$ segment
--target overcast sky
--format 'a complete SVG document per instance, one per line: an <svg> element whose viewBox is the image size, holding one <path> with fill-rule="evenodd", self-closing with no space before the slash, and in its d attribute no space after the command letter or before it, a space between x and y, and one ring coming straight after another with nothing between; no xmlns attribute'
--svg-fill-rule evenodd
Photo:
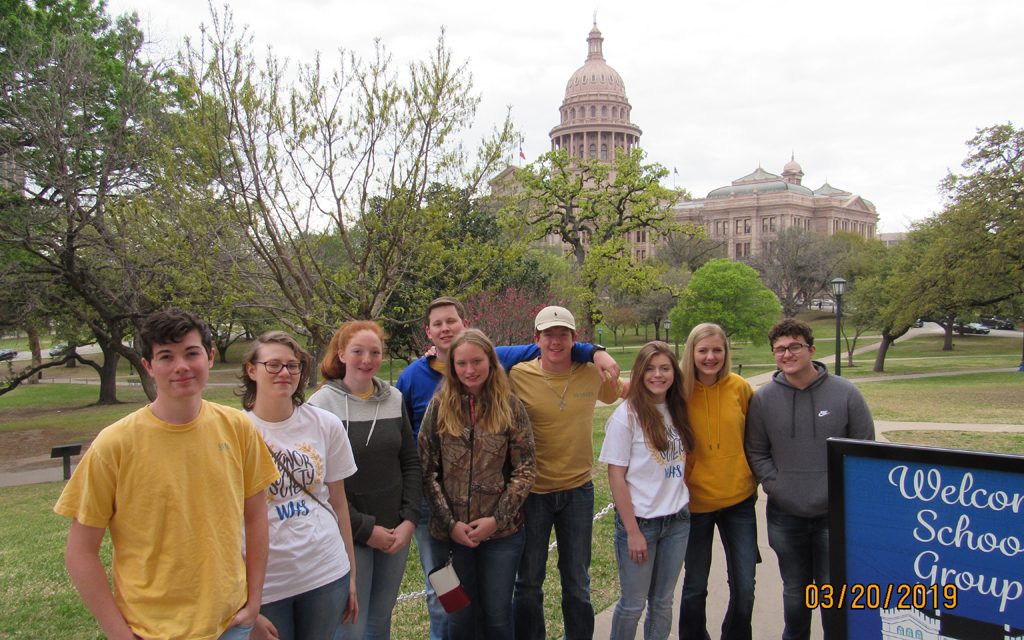
<svg viewBox="0 0 1024 640"><path fill-rule="evenodd" d="M760 167L777 175L793 153L805 172L804 185L814 189L826 181L874 202L880 215L880 231L899 231L942 207L937 185L949 169L957 170L967 152L964 143L981 127L1008 121L1024 127L1024 3L1020 0L888 0L767 2L750 0L686 2L598 2L521 0L501 3L458 0L384 0L347 2L323 0L237 0L231 3L237 23L250 25L258 42L295 61L310 61L317 50L329 61L340 47L368 56L379 37L401 62L425 57L443 25L456 58L468 60L482 101L477 123L483 130L500 121L509 105L529 160L550 149L548 131L557 124L566 82L586 58L586 39L596 9L607 63L621 74L648 159L679 171L667 183L690 189L696 198ZM205 0L110 0L111 14L137 10L147 35L163 53L174 52L185 35L195 35L210 14Z"/></svg>

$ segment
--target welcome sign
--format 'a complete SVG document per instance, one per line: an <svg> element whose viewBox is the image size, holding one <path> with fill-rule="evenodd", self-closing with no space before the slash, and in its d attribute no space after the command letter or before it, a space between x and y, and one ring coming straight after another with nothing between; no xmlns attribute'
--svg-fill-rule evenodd
<svg viewBox="0 0 1024 640"><path fill-rule="evenodd" d="M830 559L832 584L829 589L808 589L808 604L837 609L843 623L836 636L853 640L908 637L913 638L1024 639L1024 457L839 439L829 439Z"/></svg>

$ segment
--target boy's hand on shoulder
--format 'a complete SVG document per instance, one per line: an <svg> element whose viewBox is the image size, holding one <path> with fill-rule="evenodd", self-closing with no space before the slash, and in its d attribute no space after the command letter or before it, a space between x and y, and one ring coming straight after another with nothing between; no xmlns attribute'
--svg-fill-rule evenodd
<svg viewBox="0 0 1024 640"><path fill-rule="evenodd" d="M621 373L620 366L610 354L603 350L593 353L593 361L599 370L602 380L609 381L618 379Z"/></svg>

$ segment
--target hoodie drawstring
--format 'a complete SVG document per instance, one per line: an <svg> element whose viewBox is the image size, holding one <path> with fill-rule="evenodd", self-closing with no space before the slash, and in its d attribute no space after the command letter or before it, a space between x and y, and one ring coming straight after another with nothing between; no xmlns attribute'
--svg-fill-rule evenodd
<svg viewBox="0 0 1024 640"><path fill-rule="evenodd" d="M372 437L379 413L381 402L375 402L375 413L368 434L365 446L369 447L370 440ZM345 408L346 418L344 422L346 430L350 432L350 415L348 401L349 403L349 393L344 393L345 403Z"/></svg>

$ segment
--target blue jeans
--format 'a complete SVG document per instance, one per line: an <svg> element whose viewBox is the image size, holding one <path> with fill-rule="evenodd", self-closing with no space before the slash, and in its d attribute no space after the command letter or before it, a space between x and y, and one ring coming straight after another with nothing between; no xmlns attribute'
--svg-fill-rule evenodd
<svg viewBox="0 0 1024 640"><path fill-rule="evenodd" d="M343 624L339 636L340 640L374 640L390 638L392 612L398 597L409 550L408 546L392 555L361 544L354 544L357 573L356 577L359 614L355 624Z"/></svg>
<svg viewBox="0 0 1024 640"><path fill-rule="evenodd" d="M474 549L452 542L453 565L459 578L471 601L470 605L450 615L448 626L448 640L473 640L480 637L489 640L513 640L512 599L516 571L520 562L525 542L525 534L522 528L513 535L486 541Z"/></svg>
<svg viewBox="0 0 1024 640"><path fill-rule="evenodd" d="M439 541L431 536L428 525L431 513L428 499L421 499L421 517L414 534L420 562L423 572L425 582L427 608L430 619L430 640L444 640L447 635L448 615L439 601L427 577L431 571L445 563L447 559L448 547L447 542Z"/></svg>
<svg viewBox="0 0 1024 640"><path fill-rule="evenodd" d="M809 640L812 611L805 606L805 589L809 583L824 584L829 583L829 532L827 515L810 518L791 515L777 508L769 500L766 511L767 528L770 545L777 555L783 587L784 622L783 640ZM822 622L825 638L829 638L829 630L833 627L831 611L822 609Z"/></svg>
<svg viewBox="0 0 1024 640"><path fill-rule="evenodd" d="M260 613L270 620L278 630L280 640L330 639L339 627L348 601L350 578L348 573L339 579L301 594L261 605Z"/></svg>
<svg viewBox="0 0 1024 640"><path fill-rule="evenodd" d="M680 640L711 640L707 630L706 607L708 580L711 566L714 532L716 525L724 547L730 591L729 605L722 625L721 640L752 640L751 626L755 588L755 569L758 558L757 530L755 508L756 494L732 506L712 512L691 514L689 543L685 563L685 574L680 608L679 635Z"/></svg>
<svg viewBox="0 0 1024 640"><path fill-rule="evenodd" d="M227 628L222 635L220 635L218 640L248 640L253 629L253 625L239 625Z"/></svg>
<svg viewBox="0 0 1024 640"><path fill-rule="evenodd" d="M620 581L621 595L613 614L610 640L633 640L640 617L646 605L648 611L644 625L644 640L666 640L671 630L673 596L686 553L690 526L690 513L685 507L676 514L649 519L637 518L637 522L647 544L647 559L640 564L629 558L627 531L617 513L615 519L615 549Z"/></svg>
<svg viewBox="0 0 1024 640"><path fill-rule="evenodd" d="M546 637L543 600L543 588L551 529L555 530L558 552L558 565L561 582L561 604L566 640L592 639L594 628L594 612L590 599L590 582L589 569L591 558L594 494L593 482L588 482L578 488L544 494L530 493L524 505L526 541L516 580L513 604L516 639L531 640Z"/></svg>

